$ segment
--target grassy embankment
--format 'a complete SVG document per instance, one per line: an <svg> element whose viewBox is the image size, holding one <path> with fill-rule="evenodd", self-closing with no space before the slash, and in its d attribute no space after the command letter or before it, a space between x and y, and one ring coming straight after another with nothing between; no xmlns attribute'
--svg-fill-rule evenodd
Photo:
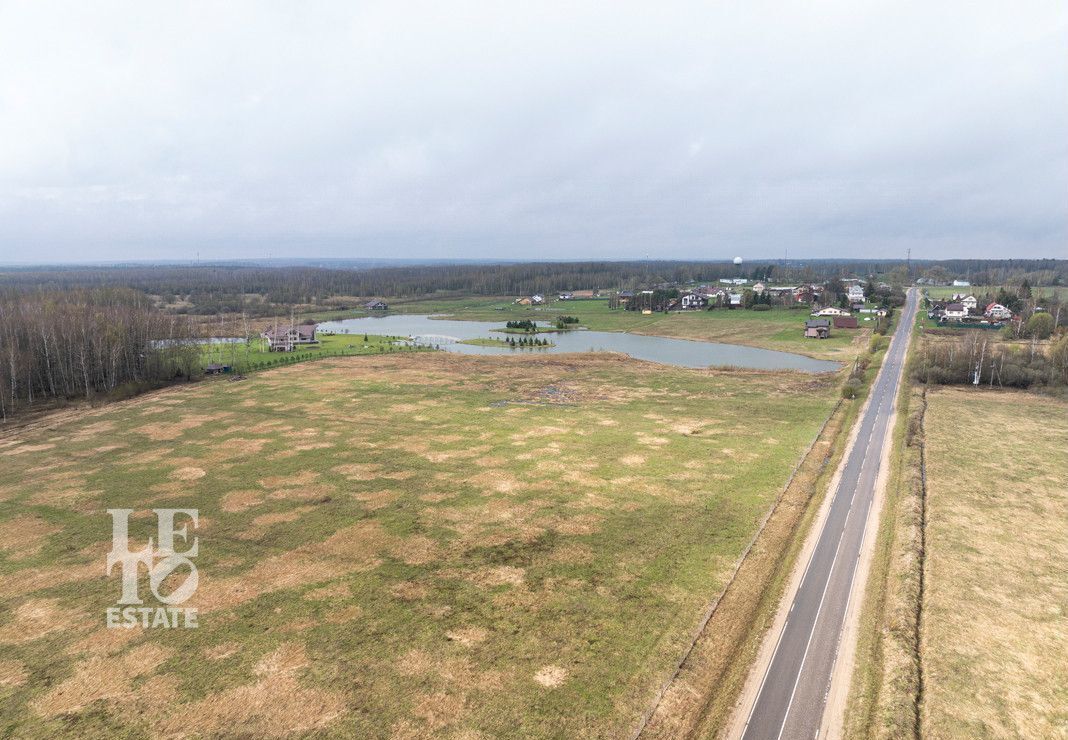
<svg viewBox="0 0 1068 740"><path fill-rule="evenodd" d="M479 358L437 353L418 357L398 354L268 370L239 383L210 383L173 389L31 426L0 442L5 474L0 487L0 647L0 733L21 736L198 733L206 736L239 728L254 736L284 728L327 735L371 737L478 731L494 736L622 736L632 727L676 661L712 594L719 591L795 464L836 401L836 381L794 373L698 372L606 357ZM106 508L135 507L132 537L150 535L152 506L200 509L199 590L189 604L201 609L199 630L106 630L103 611L119 598L119 576L102 577L111 534Z"/></svg>
<svg viewBox="0 0 1068 740"><path fill-rule="evenodd" d="M373 335L332 335L319 333L316 337L320 340L318 345L301 347L293 352L268 352L262 339L254 339L248 342L232 343L212 343L202 345L202 365L214 363L231 365L238 373L248 372L301 362L332 357L369 355L421 351L429 349L395 343L402 338Z"/></svg>
<svg viewBox="0 0 1068 740"><path fill-rule="evenodd" d="M919 734L938 737L1051 736L1065 727L1068 686L1053 657L1066 651L1065 583L1055 575L1068 569L1068 529L1063 482L1068 476L1068 406L1035 394L985 389L936 389L925 395L914 385L903 398L909 406L899 417L888 497L865 603L845 735L854 738L894 738ZM971 444L973 430L991 430L981 444ZM926 462L926 490L921 475L921 462Z"/></svg>

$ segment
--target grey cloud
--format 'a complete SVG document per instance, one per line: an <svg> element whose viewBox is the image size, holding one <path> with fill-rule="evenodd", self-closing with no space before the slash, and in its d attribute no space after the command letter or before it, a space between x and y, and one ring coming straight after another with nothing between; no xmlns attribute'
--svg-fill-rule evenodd
<svg viewBox="0 0 1068 740"><path fill-rule="evenodd" d="M997 2L503 3L465 2L86 4L0 3L0 260L113 258L254 257L268 255L462 257L702 257L806 255L923 256L1068 256L1068 5L1054 0L1013 4Z"/></svg>

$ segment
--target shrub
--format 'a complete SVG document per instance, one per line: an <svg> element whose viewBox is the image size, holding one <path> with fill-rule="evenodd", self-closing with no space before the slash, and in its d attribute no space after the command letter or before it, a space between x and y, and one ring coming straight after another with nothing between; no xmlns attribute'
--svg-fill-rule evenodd
<svg viewBox="0 0 1068 740"><path fill-rule="evenodd" d="M1043 312L1032 315L1025 325L1025 332L1026 336L1042 340L1047 339L1051 336L1054 329L1054 321L1052 316L1048 313Z"/></svg>
<svg viewBox="0 0 1068 740"><path fill-rule="evenodd" d="M862 383L859 378L851 378L843 385L841 393L843 398L848 400L855 399L859 393Z"/></svg>

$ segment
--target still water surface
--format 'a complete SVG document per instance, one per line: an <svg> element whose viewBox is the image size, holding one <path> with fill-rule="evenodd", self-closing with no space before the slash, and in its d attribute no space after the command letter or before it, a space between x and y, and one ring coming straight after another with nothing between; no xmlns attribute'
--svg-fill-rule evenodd
<svg viewBox="0 0 1068 740"><path fill-rule="evenodd" d="M730 344L695 341L625 333L579 330L538 335L555 343L555 347L527 350L459 344L461 340L480 338L505 338L510 335L501 332L503 322L489 322L440 319L425 315L394 314L380 317L368 317L326 322L319 325L319 332L347 334L371 334L411 338L418 344L438 345L446 351L467 354L492 355L524 352L532 354L601 351L622 352L634 358L682 367L697 368L725 365L759 369L791 369L814 373L838 370L839 363L810 358L802 355Z"/></svg>

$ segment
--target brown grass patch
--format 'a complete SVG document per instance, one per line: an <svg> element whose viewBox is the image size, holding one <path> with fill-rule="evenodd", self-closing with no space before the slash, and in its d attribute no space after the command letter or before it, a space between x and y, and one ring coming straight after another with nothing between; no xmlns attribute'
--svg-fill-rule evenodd
<svg viewBox="0 0 1068 740"><path fill-rule="evenodd" d="M256 682L212 694L186 707L159 725L161 734L199 735L218 736L240 728L241 733L256 737L276 737L310 732L328 725L345 712L345 703L340 693L302 686L298 678L310 664L302 644L286 643L262 659L255 668Z"/></svg>
<svg viewBox="0 0 1068 740"><path fill-rule="evenodd" d="M191 466L176 469L171 472L169 477L173 480L180 481L192 481L203 477L207 474L203 468Z"/></svg>
<svg viewBox="0 0 1068 740"><path fill-rule="evenodd" d="M85 637L71 644L67 650L67 654L76 655L84 653L92 655L111 655L120 652L133 642L144 636L145 630L139 625L132 628L111 629L104 627L95 630Z"/></svg>
<svg viewBox="0 0 1068 740"><path fill-rule="evenodd" d="M53 716L74 712L98 700L119 700L127 698L132 693L132 683L136 678L150 674L171 655L171 651L158 645L148 644L137 647L121 657L94 656L76 665L74 675L31 702L30 706L40 715Z"/></svg>
<svg viewBox="0 0 1068 740"><path fill-rule="evenodd" d="M184 415L178 422L168 423L158 422L145 425L133 430L155 441L169 441L174 440L181 436L185 431L196 428L210 421L221 419L233 415L227 412L219 415Z"/></svg>
<svg viewBox="0 0 1068 740"><path fill-rule="evenodd" d="M25 595L39 590L77 581L88 580L101 577L102 571L102 560L89 563L21 569L0 579L0 597L9 597Z"/></svg>
<svg viewBox="0 0 1068 740"><path fill-rule="evenodd" d="M68 628L78 622L79 614L71 608L62 606L56 599L33 599L23 603L16 608L10 621L0 626L0 644L16 644L36 640L54 631Z"/></svg>
<svg viewBox="0 0 1068 740"><path fill-rule="evenodd" d="M466 647L470 647L485 641L489 633L483 628L470 626L451 630L446 632L446 636L448 640L456 642Z"/></svg>
<svg viewBox="0 0 1068 740"><path fill-rule="evenodd" d="M213 661L222 660L238 653L241 648L240 642L228 641L204 649L203 653L205 658Z"/></svg>
<svg viewBox="0 0 1068 740"><path fill-rule="evenodd" d="M390 592L394 597L404 601L411 601L420 600L426 598L429 592L425 585L410 581L404 581L396 584L390 588Z"/></svg>
<svg viewBox="0 0 1068 740"><path fill-rule="evenodd" d="M372 511L380 509L399 499L400 494L396 491L383 490L385 491L367 492L356 493L354 497L362 503L367 510Z"/></svg>
<svg viewBox="0 0 1068 740"><path fill-rule="evenodd" d="M326 617L326 621L332 624L340 624L363 617L363 608L354 604L330 610Z"/></svg>
<svg viewBox="0 0 1068 740"><path fill-rule="evenodd" d="M15 660L0 660L0 686L11 687L16 687L25 684L28 679L28 672L25 666L22 662Z"/></svg>
<svg viewBox="0 0 1068 740"><path fill-rule="evenodd" d="M377 521L365 520L340 530L323 542L311 543L266 559L239 576L208 581L202 579L198 591L185 606L195 606L206 612L217 609L233 607L265 593L323 581L348 573L374 569L380 562L378 555L396 542L396 538L384 532Z"/></svg>
<svg viewBox="0 0 1068 740"><path fill-rule="evenodd" d="M544 687L549 688L555 688L560 686L565 682L568 677L569 673L566 669L553 665L543 666L534 676L533 680Z"/></svg>
<svg viewBox="0 0 1068 740"><path fill-rule="evenodd" d="M261 486L267 489L273 489L302 486L312 484L319 476L319 472L306 470L299 473L289 475L273 476L262 479L259 482Z"/></svg>
<svg viewBox="0 0 1068 740"><path fill-rule="evenodd" d="M39 517L31 515L19 515L5 521L0 521L0 548L13 560L23 559L39 552L48 536L62 529Z"/></svg>
<svg viewBox="0 0 1068 740"><path fill-rule="evenodd" d="M495 566L481 569L466 575L466 579L478 586L487 587L495 587L505 585L515 585L522 584L525 579L525 569L512 566Z"/></svg>
<svg viewBox="0 0 1068 740"><path fill-rule="evenodd" d="M264 502L262 491L250 490L239 490L229 492L224 495L221 503L221 507L224 512L233 513L240 512Z"/></svg>
<svg viewBox="0 0 1068 740"><path fill-rule="evenodd" d="M2 454L6 456L13 456L22 454L47 450L55 448L56 444L52 443L32 444L27 444L23 443L12 448L5 450Z"/></svg>

